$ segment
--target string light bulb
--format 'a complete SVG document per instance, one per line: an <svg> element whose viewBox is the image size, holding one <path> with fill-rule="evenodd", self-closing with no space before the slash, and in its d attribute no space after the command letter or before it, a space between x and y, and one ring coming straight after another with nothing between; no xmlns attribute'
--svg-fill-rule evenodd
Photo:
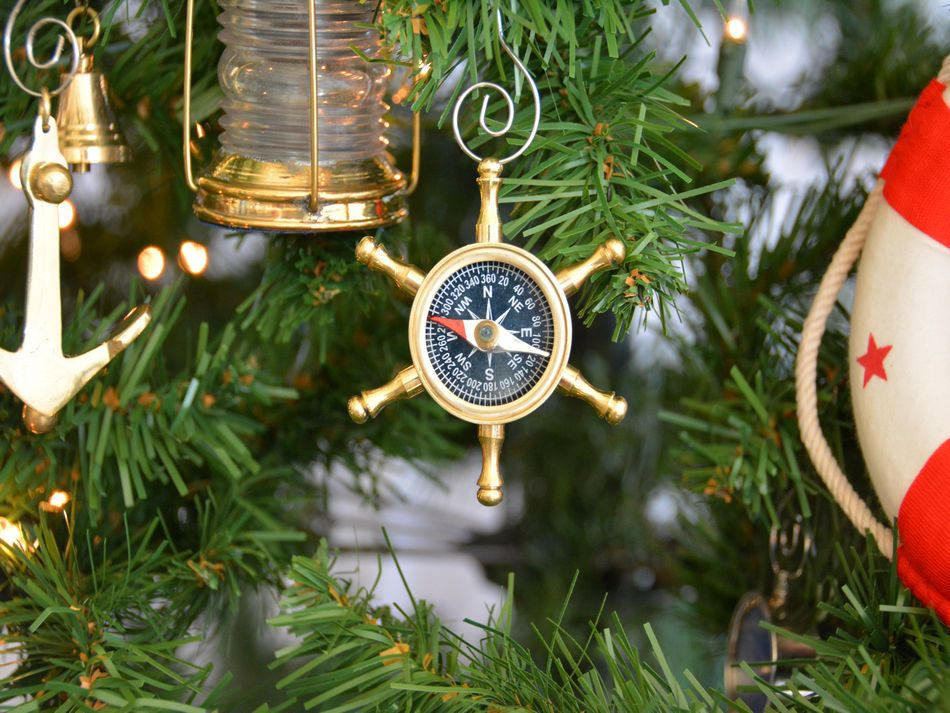
<svg viewBox="0 0 950 713"><path fill-rule="evenodd" d="M51 494L48 500L41 503L41 508L48 512L57 512L62 510L71 500L71 496L68 492L61 490L54 490Z"/></svg>
<svg viewBox="0 0 950 713"><path fill-rule="evenodd" d="M748 23L746 19L738 15L732 15L725 21L724 32L726 37L733 42L741 44L746 41L748 34Z"/></svg>
<svg viewBox="0 0 950 713"><path fill-rule="evenodd" d="M187 240L182 242L179 251L178 261L181 269L190 274L197 276L203 274L207 268L209 261L209 254L207 248L203 245L193 241Z"/></svg>
<svg viewBox="0 0 950 713"><path fill-rule="evenodd" d="M165 256L161 249L156 246L148 246L139 253L137 260L137 265L139 273L146 279L152 281L159 279L165 271Z"/></svg>
<svg viewBox="0 0 950 713"><path fill-rule="evenodd" d="M15 547L25 552L29 549L24 538L22 530L20 526L12 521L4 517L0 517L0 540L11 548Z"/></svg>

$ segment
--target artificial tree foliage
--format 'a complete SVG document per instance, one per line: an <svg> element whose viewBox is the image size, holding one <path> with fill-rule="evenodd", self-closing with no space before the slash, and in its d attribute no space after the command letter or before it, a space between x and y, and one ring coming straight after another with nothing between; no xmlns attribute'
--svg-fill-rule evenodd
<svg viewBox="0 0 950 713"><path fill-rule="evenodd" d="M769 590L768 532L797 513L819 543L794 594L807 623L794 628L817 653L795 673L792 696L758 682L775 710L928 711L950 696L948 638L944 627L902 588L892 566L844 522L797 444L792 374L798 329L828 258L865 198L863 188L834 180L799 199L776 241L764 247L751 240L770 219L774 197L756 131L778 131L814 137L826 147L865 131L892 138L917 92L940 64L939 42L913 7L882 2L749 3L759 18L775 11L833 15L847 37L869 37L869 42L843 42L822 80L792 111L773 111L730 76L713 102L655 54L651 29L657 13L683 13L698 36L718 41L702 10L729 11L726 3L566 0L379 0L376 18L403 89L392 123L404 134L408 107L424 112L423 179L409 223L379 231L375 237L425 270L473 235L476 168L455 149L449 124L453 101L470 82L491 81L512 88L517 107L512 134L493 143L478 135L474 108L463 113L463 131L480 152L508 153L527 136L533 113L523 79L500 48L496 8L508 42L538 82L542 105L539 138L504 174L505 237L557 267L588 255L610 236L625 241L627 261L593 279L576 300L575 355L587 370L621 386L636 411L616 433L570 404L552 404L511 431L510 473L528 496L524 516L497 535L516 547L517 590L504 567L491 570L508 588L507 606L486 619L473 611L484 636L467 641L441 625L437 610L418 600L406 612L382 606L338 571L322 531L335 477L373 503L391 497L391 484L376 468L381 455L410 460L437 481L446 463L462 454L471 434L422 397L357 428L346 415L346 397L407 361L406 301L352 258L357 235L269 236L261 266L234 278L142 284L133 278L135 254L149 242L172 249L181 235L210 239L191 217L181 164L184 1L117 0L99 5L104 29L95 62L109 76L114 106L138 153L134 166L109 168L114 182L138 187L112 219L79 220L84 254L63 270L67 352L99 342L127 304L151 303L154 321L147 332L68 406L52 434L27 434L16 398L0 387L0 514L23 528L22 546L4 544L0 625L10 666L0 686L0 706L10 710L243 710L246 683L187 661L182 647L205 640L242 598L264 586L283 590L282 606L270 625L299 639L278 653L264 710L560 711L729 710L719 682L680 671L653 626L629 625L606 593L628 595L631 571L650 566L661 589L686 585L699 595L681 606L694 630L722 634L736 599L747 589ZM219 132L216 2L196 0L192 118L206 130L191 148L199 165L209 160ZM862 473L847 397L846 305L822 350L821 393L827 431L849 473ZM19 215L0 244L0 346L16 348L22 324L27 224ZM7 164L26 149L36 106L4 74L0 78L0 149ZM693 509L672 532L656 533L642 506L657 487L679 489ZM642 327L681 335L683 319L690 337L662 336L673 348L673 360L645 359ZM28 3L13 38L42 15L65 16L75 2L38 0ZM56 488L72 494L64 511L48 506ZM489 94L491 123L504 115L501 99ZM37 52L50 52L56 37L40 32ZM56 77L24 71L31 83Z"/></svg>

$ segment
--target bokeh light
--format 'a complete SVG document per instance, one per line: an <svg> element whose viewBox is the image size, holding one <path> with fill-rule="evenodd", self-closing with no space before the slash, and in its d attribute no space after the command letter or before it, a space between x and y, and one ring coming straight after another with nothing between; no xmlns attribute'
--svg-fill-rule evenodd
<svg viewBox="0 0 950 713"><path fill-rule="evenodd" d="M51 494L47 502L49 507L54 510L60 510L66 506L70 502L71 498L70 494L68 492L61 490L54 490Z"/></svg>
<svg viewBox="0 0 950 713"><path fill-rule="evenodd" d="M21 528L15 523L4 517L0 517L0 540L10 547L17 547L24 551L28 550Z"/></svg>
<svg viewBox="0 0 950 713"><path fill-rule="evenodd" d="M139 253L137 261L137 266L140 273L146 280L156 280L161 277L165 269L165 256L161 249L155 246L148 246Z"/></svg>
<svg viewBox="0 0 950 713"><path fill-rule="evenodd" d="M736 43L742 43L747 39L748 31L748 23L744 18L737 16L730 16L726 22L724 28L726 37Z"/></svg>
<svg viewBox="0 0 950 713"><path fill-rule="evenodd" d="M207 248L202 244L189 240L184 242L180 245L178 260L180 267L186 272L192 275L201 275L207 268L209 260L209 254Z"/></svg>
<svg viewBox="0 0 950 713"><path fill-rule="evenodd" d="M18 158L11 165L8 172L8 177L11 185L18 190L22 190L22 184L20 174L22 163L22 159Z"/></svg>
<svg viewBox="0 0 950 713"><path fill-rule="evenodd" d="M58 214L59 220L59 226L60 230L66 230L71 227L72 227L76 220L76 210L75 206L69 199L59 204L59 210Z"/></svg>
<svg viewBox="0 0 950 713"><path fill-rule="evenodd" d="M82 249L82 242L76 230L66 230L61 233L60 240L60 249L62 257L66 262L76 262L81 255Z"/></svg>

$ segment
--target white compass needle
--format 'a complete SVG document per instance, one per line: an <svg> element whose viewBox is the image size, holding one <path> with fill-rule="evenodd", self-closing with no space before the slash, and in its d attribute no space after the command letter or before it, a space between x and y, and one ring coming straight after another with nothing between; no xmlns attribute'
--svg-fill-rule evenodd
<svg viewBox="0 0 950 713"><path fill-rule="evenodd" d="M525 353L545 357L550 356L550 352L539 349L528 344L508 330L496 323L498 331L498 337L494 351Z"/></svg>

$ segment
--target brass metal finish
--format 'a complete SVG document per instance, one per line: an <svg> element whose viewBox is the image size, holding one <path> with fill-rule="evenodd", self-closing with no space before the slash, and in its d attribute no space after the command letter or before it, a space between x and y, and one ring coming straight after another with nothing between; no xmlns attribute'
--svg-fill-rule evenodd
<svg viewBox="0 0 950 713"><path fill-rule="evenodd" d="M481 161L478 166L479 176L477 180L480 188L481 198L481 208L476 227L476 242L481 243L499 243L503 241L502 226L499 214L498 197L500 186L502 181L500 177L504 166L499 161L489 158Z"/></svg>
<svg viewBox="0 0 950 713"><path fill-rule="evenodd" d="M196 193L198 189L193 172L191 152L191 88L193 40L194 0L186 0L186 20L184 42L185 53L184 62L183 98L182 118L183 124L182 130L184 171L186 184L191 191Z"/></svg>
<svg viewBox="0 0 950 713"><path fill-rule="evenodd" d="M58 420L58 414L50 416L42 413L25 404L22 410L22 419L27 429L32 433L36 435L40 435L51 432L55 427Z"/></svg>
<svg viewBox="0 0 950 713"><path fill-rule="evenodd" d="M626 249L624 243L616 238L612 238L597 248L587 260L562 270L557 273L558 280L565 293L570 296L576 293L583 284L587 280L595 273L622 263L626 257Z"/></svg>
<svg viewBox="0 0 950 713"><path fill-rule="evenodd" d="M32 209L30 221L30 256L28 272L25 322L22 345L17 352L0 351L0 379L25 405L23 416L28 428L35 432L44 432L53 429L57 414L76 393L118 354L131 344L144 330L150 320L149 307L140 307L130 313L115 335L89 352L73 357L65 357L62 350L62 327L60 281L60 243L58 202L46 199L44 195L65 200L69 183L63 177L66 161L59 148L56 120L49 117L49 129L44 131L42 116L38 116L34 126L34 142L21 167L21 182Z"/></svg>
<svg viewBox="0 0 950 713"><path fill-rule="evenodd" d="M109 102L107 79L93 68L93 57L89 52L98 39L101 30L98 13L87 6L78 6L68 15L67 22L71 26L81 16L89 16L93 25L93 34L87 38L78 38L82 51L77 72L70 84L61 94L56 115L63 155L74 171L87 172L91 164L127 162L132 158L131 151L120 129Z"/></svg>
<svg viewBox="0 0 950 713"><path fill-rule="evenodd" d="M617 425L625 418L628 408L627 402L623 397L619 397L613 392L600 391L594 387L573 367L568 365L563 372L559 385L559 390L566 395L577 398L586 402L606 421L611 425Z"/></svg>
<svg viewBox="0 0 950 713"><path fill-rule="evenodd" d="M319 71L315 0L308 0L310 131L310 162L306 164L278 163L223 153L217 157L205 176L195 179L191 153L191 90L194 0L186 0L186 11L182 138L185 179L188 186L197 196L193 208L199 219L238 229L259 229L280 232L347 231L383 227L400 222L408 216L408 198L418 185L421 160L421 116L415 111L413 119L412 173L408 184L405 176L381 157L363 161L337 162L321 167L319 157Z"/></svg>
<svg viewBox="0 0 950 713"><path fill-rule="evenodd" d="M493 425L504 424L524 417L542 405L557 388L563 370L567 365L572 339L572 329L567 300L554 275L544 263L527 251L512 245L501 243L480 244L474 243L455 250L440 261L426 276L413 302L409 325L410 351L426 391L443 408L456 417L471 423ZM540 288L551 309L553 325L553 345L546 369L532 389L511 403L487 406L469 403L454 394L442 383L427 356L425 346L425 323L435 294L449 276L470 264L483 261L496 261L506 263L524 271Z"/></svg>
<svg viewBox="0 0 950 713"><path fill-rule="evenodd" d="M319 137L319 94L318 90L319 74L317 47L316 14L316 0L309 0L308 7L309 70L309 99L310 121L310 184L309 209L311 213L316 213L319 208L320 198Z"/></svg>
<svg viewBox="0 0 950 713"><path fill-rule="evenodd" d="M97 43L101 34L101 23L99 19L99 13L87 4L81 4L72 9L67 16L66 24L72 28L76 20L84 16L89 18L92 24L93 31L90 37L80 39L80 44L83 50L88 50L94 47Z"/></svg>
<svg viewBox="0 0 950 713"><path fill-rule="evenodd" d="M555 275L535 256L523 249L504 243L498 207L502 162L488 158L479 164L479 182L482 204L476 228L476 243L459 248L446 256L427 274L408 264L393 258L370 237L363 238L355 251L358 261L386 274L405 292L414 296L410 317L408 333L413 365L383 387L350 399L348 409L353 420L362 423L392 401L413 396L423 389L444 409L457 418L477 424L483 459L477 494L478 501L487 506L498 505L503 499L500 463L505 424L526 416L546 401L556 389L587 402L610 424L619 424L627 413L627 401L621 397L595 389L567 360L571 349L572 331L567 295L575 292L593 273L624 261L625 245L614 238L598 248L590 258ZM553 331L547 364L541 376L527 392L507 404L487 405L469 402L454 394L439 377L426 348L426 327L434 297L452 275L470 265L482 262L500 262L521 270L538 286L550 310ZM476 348L488 352L494 352L503 331L490 318L479 321L466 339Z"/></svg>
<svg viewBox="0 0 950 713"><path fill-rule="evenodd" d="M494 506L500 504L503 499L503 480L500 468L500 456L505 436L503 425L479 425L478 436L482 451L483 462L478 484L477 499L483 506Z"/></svg>
<svg viewBox="0 0 950 713"><path fill-rule="evenodd" d="M488 320L484 320L475 327L475 340L478 347L484 351L491 351L497 344L499 337L498 325L494 321Z"/></svg>
<svg viewBox="0 0 950 713"><path fill-rule="evenodd" d="M42 162L33 166L28 175L28 183L33 194L42 201L54 204L59 204L66 200L72 192L73 184L71 175L66 167L56 163Z"/></svg>
<svg viewBox="0 0 950 713"><path fill-rule="evenodd" d="M384 247L368 236L361 239L356 248L356 257L358 261L371 269L386 274L395 284L398 288L410 296L415 295L425 278L425 274L413 265L401 261L392 257Z"/></svg>
<svg viewBox="0 0 950 713"><path fill-rule="evenodd" d="M364 423L371 418L375 418L384 407L395 401L413 398L422 391L422 384L415 366L411 366L402 370L388 383L378 388L361 392L358 396L351 397L348 402L348 412L352 420L357 423Z"/></svg>
<svg viewBox="0 0 950 713"><path fill-rule="evenodd" d="M407 199L402 190L406 179L382 158L361 161L339 162L319 167L320 201L317 212L310 209L312 165L265 162L236 155L220 154L207 174L199 178L194 211L202 220L240 229L256 228L281 232L301 232L363 230L394 224L408 216Z"/></svg>
<svg viewBox="0 0 950 713"><path fill-rule="evenodd" d="M413 111L413 126L412 130L413 134L411 175L409 183L404 192L408 197L414 193L419 183L421 168L421 112Z"/></svg>

